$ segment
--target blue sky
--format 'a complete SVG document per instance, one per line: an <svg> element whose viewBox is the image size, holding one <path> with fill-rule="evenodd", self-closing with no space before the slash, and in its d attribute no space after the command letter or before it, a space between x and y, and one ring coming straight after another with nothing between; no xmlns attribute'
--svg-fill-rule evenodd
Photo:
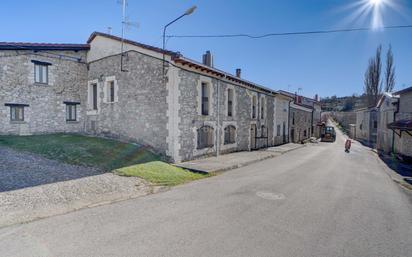
<svg viewBox="0 0 412 257"><path fill-rule="evenodd" d="M243 38L219 39L181 39L173 38L168 41L167 48L180 52L191 59L200 60L204 51L211 50L214 56L215 67L233 73L237 67L242 69L242 77L270 88L296 91L301 87L303 95L314 96L317 92L320 96L349 95L363 92L363 75L367 65L368 58L373 55L376 48L381 43L385 50L391 43L395 56L397 89L412 85L412 29L403 29L321 35L275 37L256 40ZM198 7L195 12L169 27L168 34L233 34L240 33L257 34L366 26L371 24L371 15L352 20L349 18L359 9L352 6L362 0L190 0L129 0L127 11L131 21L135 21L140 24L139 28L131 28L126 34L128 38L152 45L161 46L163 26L193 5ZM109 26L113 28L113 34L119 35L121 27L121 7L116 0L70 0L65 1L49 0L7 0L2 2L0 41L84 43L93 31L106 32ZM412 25L412 0L385 0L395 1L403 7L397 11L392 8L386 8L382 16L384 25Z"/></svg>

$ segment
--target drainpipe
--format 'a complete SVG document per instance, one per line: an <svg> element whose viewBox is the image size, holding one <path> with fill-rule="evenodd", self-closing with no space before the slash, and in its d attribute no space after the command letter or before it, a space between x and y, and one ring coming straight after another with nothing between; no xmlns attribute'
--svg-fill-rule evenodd
<svg viewBox="0 0 412 257"><path fill-rule="evenodd" d="M314 128L313 124L314 116L314 105L313 107L311 117L311 133L310 138L314 133L313 132Z"/></svg>
<svg viewBox="0 0 412 257"><path fill-rule="evenodd" d="M293 100L289 100L288 109L288 124L287 122L288 126L288 136L287 143L290 143L290 105L292 101Z"/></svg>
<svg viewBox="0 0 412 257"><path fill-rule="evenodd" d="M216 156L217 158L220 154L220 139L221 135L220 124L220 104L219 100L220 92L220 81L217 81L217 127L216 125L217 129L216 135L217 133L216 140Z"/></svg>
<svg viewBox="0 0 412 257"><path fill-rule="evenodd" d="M396 104L397 105L396 110L394 113L393 120L394 123L396 120L396 115L399 113L400 99L399 97L398 100ZM392 131L392 153L395 153L395 133L396 132Z"/></svg>

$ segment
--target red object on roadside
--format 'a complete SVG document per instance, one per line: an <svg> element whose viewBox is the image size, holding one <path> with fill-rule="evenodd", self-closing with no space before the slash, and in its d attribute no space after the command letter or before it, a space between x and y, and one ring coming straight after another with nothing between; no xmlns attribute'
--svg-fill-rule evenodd
<svg viewBox="0 0 412 257"><path fill-rule="evenodd" d="M351 147L351 140L349 139L347 139L345 143L345 149L349 150Z"/></svg>

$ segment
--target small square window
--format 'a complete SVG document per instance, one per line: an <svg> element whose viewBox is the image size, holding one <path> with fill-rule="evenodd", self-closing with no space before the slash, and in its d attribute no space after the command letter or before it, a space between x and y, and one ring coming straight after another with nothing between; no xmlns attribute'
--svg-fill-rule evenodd
<svg viewBox="0 0 412 257"><path fill-rule="evenodd" d="M13 121L24 121L24 106L13 105L15 106L10 106L10 120Z"/></svg>

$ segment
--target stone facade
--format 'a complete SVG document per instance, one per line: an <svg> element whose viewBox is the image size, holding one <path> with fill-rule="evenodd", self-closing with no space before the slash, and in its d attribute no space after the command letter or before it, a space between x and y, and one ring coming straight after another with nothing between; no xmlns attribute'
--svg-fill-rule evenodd
<svg viewBox="0 0 412 257"><path fill-rule="evenodd" d="M401 91L399 95L399 111L396 115L396 121L403 120L412 120L412 88L410 88ZM395 134L395 138L394 143L395 152L405 156L412 157L412 136L406 132L402 132L400 136Z"/></svg>
<svg viewBox="0 0 412 257"><path fill-rule="evenodd" d="M377 106L378 110L377 117L378 126L377 133L377 140L376 145L377 149L384 152L384 153L388 153L392 151L393 141L394 134L392 130L388 128L388 124L394 122L394 114L397 108L396 104L398 100L397 97L390 95L392 94L385 93L381 98Z"/></svg>
<svg viewBox="0 0 412 257"><path fill-rule="evenodd" d="M87 75L86 54L85 50L76 50L72 51L64 50L52 50L45 52L38 52L27 50L0 50L0 134L13 134L22 135L57 132L84 132L84 108L86 101L84 86L87 82ZM47 83L36 83L34 77L35 61L40 62L47 63L48 75L48 79ZM77 116L75 121L66 121L66 104L63 102L75 102L76 106ZM24 120L12 120L11 115L11 109L14 104L23 106L24 110Z"/></svg>
<svg viewBox="0 0 412 257"><path fill-rule="evenodd" d="M289 136L292 127L294 142L298 142L310 136L313 131L315 107L309 108L296 105L294 111L295 123L290 124L290 103L294 98L242 79L240 73L235 76L207 65L184 58L181 54L164 50L125 39L122 53L121 38L101 33L93 33L86 45L74 44L23 44L25 50L21 50L22 45L12 43L0 45L0 134L29 134L62 132L81 133L115 138L135 142L152 147L156 151L176 162L212 155L217 155L235 151L252 150L289 142ZM39 80L47 77L47 83L35 83L35 77ZM24 111L24 120L20 120L22 107ZM201 111L208 105L208 113Z"/></svg>
<svg viewBox="0 0 412 257"><path fill-rule="evenodd" d="M86 128L88 133L119 138L133 141L154 147L159 153L166 154L167 148L166 138L168 134L167 129L167 125L168 119L166 115L167 106L167 90L162 77L162 61L152 57L144 55L138 52L132 50L125 53L123 64L123 68L128 72L122 72L120 68L120 55L112 55L90 62L88 75L89 87L88 94L91 94L90 85L95 81L98 86L98 103L97 110L92 110L92 106L89 103L86 114ZM110 81L115 82L115 98L113 102L108 101L109 93L108 95Z"/></svg>
<svg viewBox="0 0 412 257"><path fill-rule="evenodd" d="M289 142L289 106L292 101L293 103L293 98L279 94L275 96L275 114L274 123L273 144L276 145L280 145Z"/></svg>
<svg viewBox="0 0 412 257"><path fill-rule="evenodd" d="M289 120L290 132L290 142L299 143L306 139L310 138L311 134L312 124L312 109L293 103L290 107L290 116Z"/></svg>
<svg viewBox="0 0 412 257"><path fill-rule="evenodd" d="M370 108L361 109L356 111L356 139L369 146L374 147L376 146L377 137L378 117L378 113L376 107Z"/></svg>
<svg viewBox="0 0 412 257"><path fill-rule="evenodd" d="M185 69L180 69L179 74L180 108L179 112L180 150L179 155L182 160L187 160L206 155L215 155L218 153L226 153L236 151L249 150L273 144L271 139L273 132L273 96L258 90L253 90L249 89L199 73ZM213 146L201 149L197 146L198 130L204 126L213 128ZM201 83L207 83L210 87L210 110L208 115L201 115ZM227 126L234 126L236 129L235 142L229 144L225 144L224 139L224 131ZM227 109L228 93L228 89L233 90L234 101L232 116L228 116ZM257 101L256 112L256 117L252 119L251 109L253 96ZM251 126L256 126L256 135L251 133ZM262 103L264 103L263 109L264 113L262 117L261 108Z"/></svg>

